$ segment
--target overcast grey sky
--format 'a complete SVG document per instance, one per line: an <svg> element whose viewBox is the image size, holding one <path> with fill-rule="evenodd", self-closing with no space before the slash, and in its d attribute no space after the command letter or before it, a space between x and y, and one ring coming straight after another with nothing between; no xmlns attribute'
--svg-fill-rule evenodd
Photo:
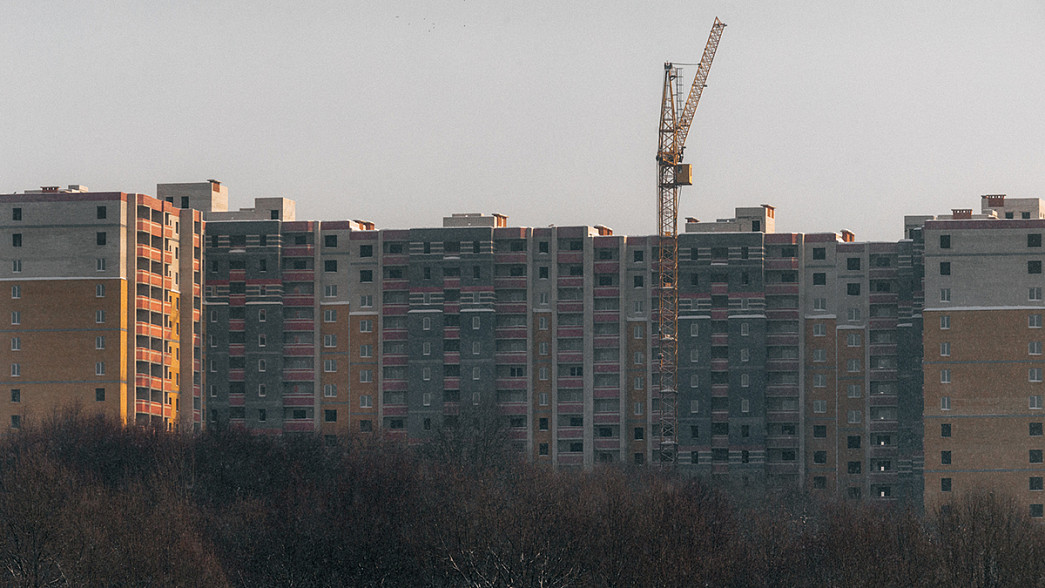
<svg viewBox="0 0 1045 588"><path fill-rule="evenodd" d="M513 226L604 224L623 234L655 233L655 156L663 62L698 62L715 16L728 23L687 143L686 159L695 166L695 184L683 190L682 214L706 221L731 216L735 206L775 204L779 231L850 230L861 240L900 239L903 214L941 213L955 207L978 207L980 193L1005 193L1012 197L1045 197L1045 4L1041 0L905 2L530 1L251 2L228 0L165 2L0 0L0 193L78 182L99 190L155 192L155 183L219 179L229 187L232 207L250 206L257 195L294 198L301 219L370 219L380 227L436 226L451 212L501 212Z"/></svg>

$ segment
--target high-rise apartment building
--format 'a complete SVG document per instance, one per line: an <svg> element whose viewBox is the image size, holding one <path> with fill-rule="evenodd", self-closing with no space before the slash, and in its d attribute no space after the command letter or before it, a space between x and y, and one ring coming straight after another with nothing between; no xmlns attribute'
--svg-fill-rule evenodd
<svg viewBox="0 0 1045 588"><path fill-rule="evenodd" d="M470 411L489 407L504 416L516 445L533 461L567 468L617 462L648 463L659 443L654 292L655 238L615 236L607 227L509 227L503 215L452 215L438 228L378 230L365 221L296 221L259 201L230 220L222 210L206 210L207 421L269 432L313 431L332 436L383 435L419 444ZM680 238L679 452L682 469L749 487L808 487L849 497L920 500L920 258L915 243L854 243L850 233L804 234L775 233L773 207L738 208L736 218L712 223L689 222Z"/></svg>
<svg viewBox="0 0 1045 588"><path fill-rule="evenodd" d="M4 284L0 304L5 342L0 348L1 420L16 429L27 419L43 419L60 407L74 405L133 424L198 431L203 413L201 376L202 220L199 211L177 207L145 195L114 192L94 193L79 185L64 189L49 187L20 194L0 195L0 248L4 262L0 269L0 279Z"/></svg>
<svg viewBox="0 0 1045 588"><path fill-rule="evenodd" d="M1042 346L1042 318L1045 314L1042 237L1045 232L1045 208L1039 199L1010 199L1000 196L983 196L980 214L968 209L956 209L951 214L924 221L925 273L924 395L925 504L928 509L963 493L1001 490L1017 499L1032 517L1043 517L1045 467L1043 425L1045 421Z"/></svg>

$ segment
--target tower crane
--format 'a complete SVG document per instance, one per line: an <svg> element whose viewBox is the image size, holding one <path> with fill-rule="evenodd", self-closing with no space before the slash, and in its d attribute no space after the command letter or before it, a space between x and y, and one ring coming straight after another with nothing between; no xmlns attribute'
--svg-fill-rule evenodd
<svg viewBox="0 0 1045 588"><path fill-rule="evenodd" d="M682 90L680 69L670 62L665 63L657 158L658 168L658 252L657 269L659 276L657 286L658 307L659 359L658 363L660 411L659 465L673 465L677 463L678 451L677 417L678 303L678 245L677 236L679 192L682 185L692 185L692 170L690 165L682 163L685 142L725 25L716 17L684 106L681 102Z"/></svg>

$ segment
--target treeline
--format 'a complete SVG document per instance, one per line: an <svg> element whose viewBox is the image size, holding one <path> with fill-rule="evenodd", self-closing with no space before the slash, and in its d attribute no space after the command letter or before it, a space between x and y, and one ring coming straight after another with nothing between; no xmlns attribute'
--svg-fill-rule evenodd
<svg viewBox="0 0 1045 588"><path fill-rule="evenodd" d="M117 426L101 419L66 415L0 440L0 585L23 586L543 586L1045 586L1045 529L1033 523L1011 502L986 495L969 498L943 512L922 516L896 508L875 508L847 502L818 502L798 495L742 500L697 481L658 475L642 469L601 468L591 473L564 473L503 459L492 463L474 459L477 451L444 436L436 450L415 451L384 444L329 447L316 437L266 438L225 430L192 437Z"/></svg>

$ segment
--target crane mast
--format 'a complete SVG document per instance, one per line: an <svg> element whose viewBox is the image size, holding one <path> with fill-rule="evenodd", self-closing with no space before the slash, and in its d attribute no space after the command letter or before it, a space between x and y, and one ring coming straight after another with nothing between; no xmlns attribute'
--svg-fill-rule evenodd
<svg viewBox="0 0 1045 588"><path fill-rule="evenodd" d="M685 142L725 25L716 17L685 103L681 103L682 90L680 69L670 62L665 63L657 158L658 166L658 254L657 262L658 334L659 358L658 363L660 408L659 415L660 433L657 464L676 465L678 454L677 413L678 389L677 385L678 337L678 207L680 186L691 184L692 175L690 166L682 163Z"/></svg>

